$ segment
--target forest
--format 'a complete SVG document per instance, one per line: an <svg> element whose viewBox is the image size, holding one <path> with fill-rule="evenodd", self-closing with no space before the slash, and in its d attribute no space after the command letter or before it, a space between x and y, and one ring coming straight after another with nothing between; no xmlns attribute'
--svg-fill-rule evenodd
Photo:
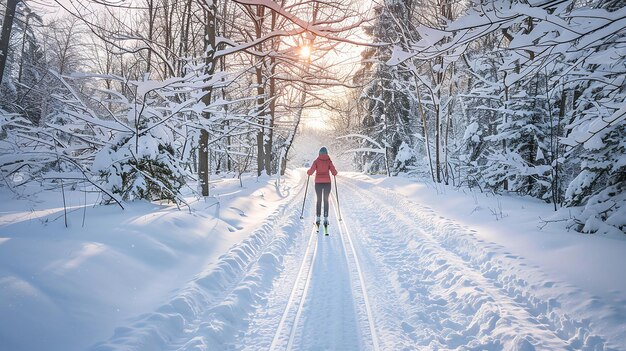
<svg viewBox="0 0 626 351"><path fill-rule="evenodd" d="M210 196L210 176L226 171L240 178L243 174L280 175L287 169L294 141L302 132L305 119L325 125L325 133L351 157L357 171L388 176L407 175L437 183L537 198L553 205L553 209L570 208L567 227L582 233L626 232L626 0L491 0L469 1L437 0L333 0L329 1L271 0L112 0L56 1L3 0L0 7L2 30L0 37L0 185L18 193L21 186L32 184L63 194L66 188L100 193L100 203L124 207L129 200L171 200L184 209L187 203L180 190L197 183L197 197Z"/></svg>

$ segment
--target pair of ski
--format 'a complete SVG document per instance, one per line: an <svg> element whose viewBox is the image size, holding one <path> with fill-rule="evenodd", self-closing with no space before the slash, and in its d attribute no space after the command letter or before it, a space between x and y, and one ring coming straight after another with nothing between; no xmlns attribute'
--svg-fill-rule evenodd
<svg viewBox="0 0 626 351"><path fill-rule="evenodd" d="M320 228L323 227L323 232L325 236L329 236L328 228L328 224L322 225L318 224L320 223L315 223L315 224L317 227L317 232L320 233Z"/></svg>

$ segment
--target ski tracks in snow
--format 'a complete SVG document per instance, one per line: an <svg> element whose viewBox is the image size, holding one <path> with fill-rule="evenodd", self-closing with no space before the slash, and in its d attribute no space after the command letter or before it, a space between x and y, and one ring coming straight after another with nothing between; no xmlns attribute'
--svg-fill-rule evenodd
<svg viewBox="0 0 626 351"><path fill-rule="evenodd" d="M350 233L344 222L338 222L335 216L331 221L331 236L325 236L313 229L308 238L308 243L301 258L295 279L289 280L294 275L287 267L283 280L279 279L276 290L265 309L251 318L253 325L248 335L241 342L241 347L245 350L269 349L273 351L280 350L380 350L363 275ZM263 346L273 328L275 327L269 348ZM292 287L285 302L283 297L287 295L283 283ZM337 213L335 201L331 200L333 210ZM276 323L278 313L281 319Z"/></svg>
<svg viewBox="0 0 626 351"><path fill-rule="evenodd" d="M288 200L247 239L233 248L175 295L173 299L156 311L141 317L132 326L117 329L113 338L95 346L94 350L274 350L460 350L609 350L613 345L597 334L589 320L579 320L568 316L559 302L558 294L546 293L552 285L562 294L574 289L543 278L541 269L491 243L481 240L471 231L438 215L431 210L374 184L343 177L341 181L343 223L337 220L336 201L331 201L335 214L331 220L330 237L309 229L310 213L303 222L299 217L303 189ZM307 212L313 209L313 196L308 199Z"/></svg>
<svg viewBox="0 0 626 351"><path fill-rule="evenodd" d="M250 237L232 248L174 295L171 300L153 312L138 317L128 326L117 328L111 338L94 346L93 351L132 350L159 350L176 351L209 350L379 350L363 276L353 244L345 227L340 226L336 218L332 218L331 236L323 236L298 217L304 188L285 202L254 231ZM307 209L313 208L311 195Z"/></svg>
<svg viewBox="0 0 626 351"><path fill-rule="evenodd" d="M271 351L276 350L280 342L283 330L290 330L285 335L287 338L287 349L292 350L296 329L294 326L298 324L302 311L302 307L306 298L310 283L313 270L313 266L317 256L317 249L318 247L314 228L310 236L303 260L302 261L286 306L271 343L270 348ZM290 322L291 319L291 327L286 327Z"/></svg>
<svg viewBox="0 0 626 351"><path fill-rule="evenodd" d="M477 239L472 232L447 219L438 216L432 211L383 188L365 190L370 184L356 184L355 180L344 179L343 186L346 217L352 220L353 230L359 237L357 248L366 265L366 271L376 283L369 286L375 305L375 320L381 336L381 350L422 350L445 349L474 350L575 350L606 350L605 340L592 330L589 321L579 321L567 315L561 308L557 298L535 294L535 287L530 282L542 274L538 267L529 267L522 258L502 251L501 247ZM518 276L524 274L535 277L528 280Z"/></svg>

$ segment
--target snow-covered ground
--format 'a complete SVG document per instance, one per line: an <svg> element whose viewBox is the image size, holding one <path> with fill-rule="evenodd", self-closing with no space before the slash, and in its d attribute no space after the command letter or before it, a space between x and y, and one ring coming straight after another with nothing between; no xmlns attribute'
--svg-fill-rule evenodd
<svg viewBox="0 0 626 351"><path fill-rule="evenodd" d="M193 203L191 212L163 204L133 203L123 212L112 206L87 207L84 229L81 193L74 193L69 229L64 229L59 194L39 194L40 202L21 200L3 189L0 222L0 350L428 350L432 349L485 350L540 350L553 349L626 350L626 239L566 232L561 221L539 228L552 214L550 206L532 199L486 195L472 191L431 185L404 178L370 177L355 173L341 173L338 179L341 222L336 199L331 202L330 237L321 236L313 229L313 195L310 187L303 221L300 216L306 178L301 170L291 172L277 189L274 179L245 179L243 190L236 179L218 179L211 190L220 197Z"/></svg>
<svg viewBox="0 0 626 351"><path fill-rule="evenodd" d="M251 239L257 230L290 195L289 183L283 183L279 192L274 179L245 178L241 189L238 179L227 178L215 179L212 183L211 198L199 201L192 196L188 197L192 210L178 210L175 205L141 202L129 203L123 212L118 206L85 206L84 194L79 191L67 191L69 230L64 227L62 195L59 191L43 191L36 189L22 189L22 197L2 189L0 207L0 350L85 350L98 341L110 338L115 328L143 318L144 313L156 311L174 300L190 281L219 261L218 257L242 241ZM96 199L87 198L87 203L92 204ZM155 313L147 318L158 318Z"/></svg>

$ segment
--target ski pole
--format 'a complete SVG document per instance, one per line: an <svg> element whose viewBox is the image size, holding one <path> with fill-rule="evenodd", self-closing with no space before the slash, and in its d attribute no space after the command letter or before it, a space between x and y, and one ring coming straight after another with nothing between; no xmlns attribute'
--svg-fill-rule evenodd
<svg viewBox="0 0 626 351"><path fill-rule="evenodd" d="M302 208L300 219L302 219L304 218L303 215L305 204L308 188L310 176L310 174L307 178L307 183L306 185L304 198Z"/></svg>
<svg viewBox="0 0 626 351"><path fill-rule="evenodd" d="M337 207L339 215L339 221L342 221L342 218L340 210L339 201L337 186L336 176L333 176L335 180L336 200L337 198Z"/></svg>

